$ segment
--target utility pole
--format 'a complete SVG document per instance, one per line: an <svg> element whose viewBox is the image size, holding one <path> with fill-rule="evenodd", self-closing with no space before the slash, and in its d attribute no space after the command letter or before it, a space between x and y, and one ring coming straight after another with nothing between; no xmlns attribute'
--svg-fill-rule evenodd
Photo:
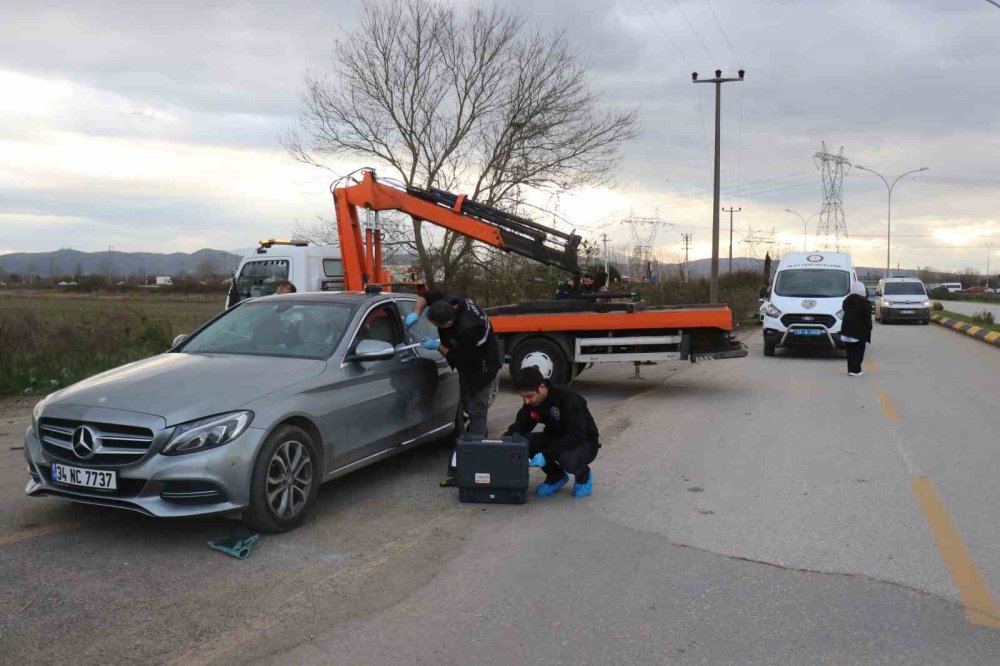
<svg viewBox="0 0 1000 666"><path fill-rule="evenodd" d="M728 273L732 275L732 250L733 228L733 212L741 212L741 208L735 208L730 207L728 210L723 207L722 212L728 212L730 215L730 223L729 246Z"/></svg>
<svg viewBox="0 0 1000 666"><path fill-rule="evenodd" d="M990 286L990 258L992 247L997 244L992 242L986 242L987 254L986 277L986 287L989 288Z"/></svg>
<svg viewBox="0 0 1000 666"><path fill-rule="evenodd" d="M688 255L692 240L692 233L683 233L682 235L684 246L685 255L684 262L684 279L685 283L688 282Z"/></svg>
<svg viewBox="0 0 1000 666"><path fill-rule="evenodd" d="M111 283L111 267L112 257L111 253L113 249L113 245L109 245L108 254L108 263L107 282L109 286Z"/></svg>
<svg viewBox="0 0 1000 666"><path fill-rule="evenodd" d="M738 78L722 78L722 70L716 69L714 78L699 81L697 72L692 73L692 83L714 83L716 88L715 145L714 173L713 226L712 256L710 290L710 302L714 303L718 301L719 290L718 277L719 242L720 182L720 154L721 132L721 87L723 83L728 82L743 81L745 73L743 69L738 70Z"/></svg>
<svg viewBox="0 0 1000 666"><path fill-rule="evenodd" d="M606 285L610 285L609 259L608 248L608 238L606 233L602 233L602 237L604 252L604 269L605 275Z"/></svg>

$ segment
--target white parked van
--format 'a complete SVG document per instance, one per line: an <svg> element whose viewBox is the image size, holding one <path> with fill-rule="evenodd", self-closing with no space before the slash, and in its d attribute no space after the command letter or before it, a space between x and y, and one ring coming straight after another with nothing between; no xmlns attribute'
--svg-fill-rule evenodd
<svg viewBox="0 0 1000 666"><path fill-rule="evenodd" d="M852 284L857 282L850 254L832 252L786 253L781 259L775 275L770 295L764 307L763 331L765 356L774 356L776 347L805 346L835 348L843 348L840 336L843 300L851 292Z"/></svg>
<svg viewBox="0 0 1000 666"><path fill-rule="evenodd" d="M299 292L320 291L342 291L344 283L343 268L339 248L313 245L304 240L282 240L271 239L260 242L255 252L242 260L235 274L233 283L227 296L226 307L231 307L243 299L273 294L279 282L291 281Z"/></svg>

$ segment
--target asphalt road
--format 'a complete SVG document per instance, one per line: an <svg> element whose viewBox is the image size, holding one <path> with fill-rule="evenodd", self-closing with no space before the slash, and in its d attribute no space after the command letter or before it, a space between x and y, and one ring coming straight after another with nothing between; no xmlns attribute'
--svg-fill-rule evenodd
<svg viewBox="0 0 1000 666"><path fill-rule="evenodd" d="M10 663L510 664L723 664L820 663L995 664L1000 654L1000 454L995 445L995 406L1000 390L1000 353L991 347L935 326L876 326L863 377L848 378L843 354L788 354L764 359L756 333L748 360L643 368L643 380L628 379L631 369L616 366L584 373L577 387L591 402L605 441L595 469L595 496L575 501L567 491L520 506L460 505L452 491L436 488L446 451L427 446L325 486L310 522L291 534L263 538L249 560L240 562L205 548L205 542L233 527L222 519L164 521L24 496L20 444L28 407L0 411L0 651ZM517 401L505 394L493 410L496 430L512 415Z"/></svg>

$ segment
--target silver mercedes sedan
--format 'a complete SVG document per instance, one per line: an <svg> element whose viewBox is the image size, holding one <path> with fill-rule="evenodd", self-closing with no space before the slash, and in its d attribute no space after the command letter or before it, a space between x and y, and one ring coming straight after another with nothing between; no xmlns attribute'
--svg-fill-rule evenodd
<svg viewBox="0 0 1000 666"><path fill-rule="evenodd" d="M301 523L314 501L320 484L427 441L444 437L462 427L458 378L438 352L419 347L423 335L436 336L436 330L422 319L408 332L401 321L415 307L415 297L407 294L307 293L264 297L244 302L210 321L189 337L180 336L168 352L105 372L53 393L36 405L24 448L30 476L25 492L31 496L50 495L86 503L132 510L161 518L241 511L244 522L258 530L283 531Z"/></svg>

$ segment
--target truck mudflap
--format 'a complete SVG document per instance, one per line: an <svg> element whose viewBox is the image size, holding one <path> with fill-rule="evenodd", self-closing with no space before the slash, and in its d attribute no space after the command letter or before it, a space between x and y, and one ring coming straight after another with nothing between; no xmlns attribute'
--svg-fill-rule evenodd
<svg viewBox="0 0 1000 666"><path fill-rule="evenodd" d="M733 348L727 350L712 352L696 353L690 354L689 358L692 363L700 361L720 360L740 358L744 358L748 356L748 351L745 345L741 343L735 343Z"/></svg>

